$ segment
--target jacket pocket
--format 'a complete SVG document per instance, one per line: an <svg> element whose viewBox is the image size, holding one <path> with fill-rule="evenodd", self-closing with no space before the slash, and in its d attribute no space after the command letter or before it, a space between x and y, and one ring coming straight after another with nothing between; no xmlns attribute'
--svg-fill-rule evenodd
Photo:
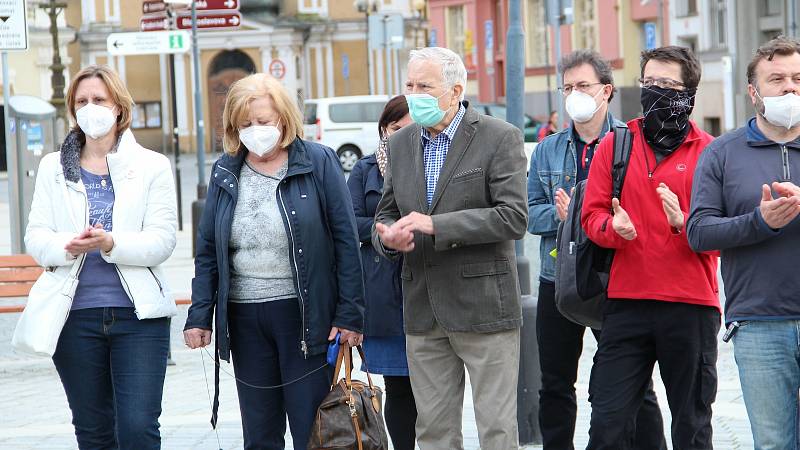
<svg viewBox="0 0 800 450"><path fill-rule="evenodd" d="M496 261L462 264L461 268L462 276L468 278L495 275L504 274L510 272L510 265L508 260L496 260Z"/></svg>
<svg viewBox="0 0 800 450"><path fill-rule="evenodd" d="M717 355L717 351L710 351L706 352L702 352L699 370L700 399L705 406L710 407L715 400L717 389L717 373L716 369Z"/></svg>
<svg viewBox="0 0 800 450"><path fill-rule="evenodd" d="M412 280L412 272L410 268L407 264L404 263L402 267L401 274L401 279L409 281Z"/></svg>
<svg viewBox="0 0 800 450"><path fill-rule="evenodd" d="M563 180L563 173L554 171L539 171L539 177L542 184L545 188L545 192L550 202L553 202L555 190L562 186ZM568 192L569 192L569 189L564 189Z"/></svg>
<svg viewBox="0 0 800 450"><path fill-rule="evenodd" d="M484 173L482 168L473 168L475 169L470 169L459 173L455 175L452 179L451 183L458 183L468 181L477 178L484 178Z"/></svg>

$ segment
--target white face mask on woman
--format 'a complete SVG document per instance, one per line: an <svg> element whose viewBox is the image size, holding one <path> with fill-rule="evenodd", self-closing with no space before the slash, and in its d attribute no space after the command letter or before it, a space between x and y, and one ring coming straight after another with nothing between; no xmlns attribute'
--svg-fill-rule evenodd
<svg viewBox="0 0 800 450"><path fill-rule="evenodd" d="M281 132L278 126L268 125L253 125L239 130L239 136L240 140L249 151L261 157L271 153L276 149L281 136Z"/></svg>
<svg viewBox="0 0 800 450"><path fill-rule="evenodd" d="M102 106L91 103L88 103L76 111L76 119L80 128L86 135L95 140L105 136L109 133L115 124L117 119L112 109L107 107Z"/></svg>

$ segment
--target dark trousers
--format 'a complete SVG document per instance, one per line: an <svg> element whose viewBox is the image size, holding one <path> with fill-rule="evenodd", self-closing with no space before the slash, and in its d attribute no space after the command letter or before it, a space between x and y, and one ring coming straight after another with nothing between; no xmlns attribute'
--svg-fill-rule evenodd
<svg viewBox="0 0 800 450"><path fill-rule="evenodd" d="M624 449L624 428L641 404L656 361L658 362L672 416L672 440L674 448L682 450L712 449L711 406L715 398L717 386L716 364L717 354L717 335L720 324L720 314L717 308L681 303L641 300L608 300L604 315L603 330L595 357L590 382L590 399L592 406L589 449Z"/></svg>
<svg viewBox="0 0 800 450"><path fill-rule="evenodd" d="M386 390L385 415L386 426L395 450L414 450L416 436L415 431L415 423L417 416L416 407L409 376L384 376Z"/></svg>
<svg viewBox="0 0 800 450"><path fill-rule="evenodd" d="M551 282L540 279L536 326L542 381L542 386L539 395L539 421L545 450L572 450L575 428L577 409L575 385L577 378L579 360L582 352L585 327L566 319L557 309L555 302L555 285ZM665 450L666 446L660 409L650 380L643 404L630 424L627 435L632 441L632 448L640 450ZM592 329L595 338L599 340L600 332Z"/></svg>
<svg viewBox="0 0 800 450"><path fill-rule="evenodd" d="M287 415L295 450L305 450L307 445L318 407L330 389L332 369L326 368L315 372L302 380L280 388L270 389L257 388L284 384L302 377L326 364L326 354L310 355L306 359L300 349L302 323L298 299L288 299L261 303L245 304L229 303L229 316L231 349L243 426L244 448L248 450L273 450L284 449Z"/></svg>
<svg viewBox="0 0 800 450"><path fill-rule="evenodd" d="M169 344L169 322L167 318L137 320L133 308L90 308L71 312L62 331L53 360L63 385L72 414L78 446L82 450L137 449L160 450L161 444L159 420Z"/></svg>

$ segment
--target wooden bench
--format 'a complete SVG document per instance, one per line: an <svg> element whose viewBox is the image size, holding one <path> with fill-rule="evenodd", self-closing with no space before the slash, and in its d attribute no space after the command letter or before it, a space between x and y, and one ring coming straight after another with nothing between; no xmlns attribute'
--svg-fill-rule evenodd
<svg viewBox="0 0 800 450"><path fill-rule="evenodd" d="M43 270L30 255L8 255L6 256L0 256L0 298L27 298L31 288ZM10 305L0 305L0 313L21 312L24 308L24 304L14 304Z"/></svg>
<svg viewBox="0 0 800 450"><path fill-rule="evenodd" d="M0 313L18 313L24 310L24 302L28 295L33 284L44 270L39 266L31 256L27 255L6 255L0 257L0 299L17 299L9 305L0 305ZM175 300L177 305L191 305L191 299L183 296Z"/></svg>

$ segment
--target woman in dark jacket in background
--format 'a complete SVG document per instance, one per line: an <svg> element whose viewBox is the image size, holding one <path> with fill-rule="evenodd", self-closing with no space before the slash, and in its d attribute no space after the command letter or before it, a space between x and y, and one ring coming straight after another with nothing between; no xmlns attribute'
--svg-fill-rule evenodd
<svg viewBox="0 0 800 450"><path fill-rule="evenodd" d="M384 179L388 162L386 143L390 135L411 122L405 96L396 96L388 102L379 120L379 134L381 141L375 154L364 157L356 163L347 182L352 198L361 244L362 269L365 283L366 321L363 345L368 371L384 375L386 391L385 420L395 450L413 450L415 445L415 433L416 407L409 379L403 328L401 281L400 277L402 260L390 261L380 257L371 245L371 230L376 209L382 195Z"/></svg>

